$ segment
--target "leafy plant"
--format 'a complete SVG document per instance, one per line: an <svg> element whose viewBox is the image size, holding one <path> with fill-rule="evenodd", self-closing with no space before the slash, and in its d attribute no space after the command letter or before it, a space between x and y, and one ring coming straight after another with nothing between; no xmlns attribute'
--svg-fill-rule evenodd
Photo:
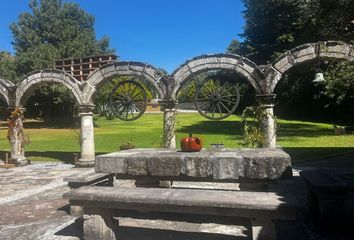
<svg viewBox="0 0 354 240"><path fill-rule="evenodd" d="M109 107L105 113L105 118L108 120L113 120L115 117L115 115L112 109L110 108Z"/></svg>
<svg viewBox="0 0 354 240"><path fill-rule="evenodd" d="M115 118L115 115L113 111L108 103L100 103L96 105L95 112L100 116L104 116L107 120L111 120Z"/></svg>
<svg viewBox="0 0 354 240"><path fill-rule="evenodd" d="M338 126L334 124L333 126L335 135L344 135L345 133L345 127L341 126Z"/></svg>
<svg viewBox="0 0 354 240"><path fill-rule="evenodd" d="M261 107L259 106L256 107L252 106L250 107L246 107L243 112L241 116L243 125L243 132L241 145L245 147L252 148L258 148L262 146L264 141L264 137L262 129L262 120L264 119L265 115Z"/></svg>
<svg viewBox="0 0 354 240"><path fill-rule="evenodd" d="M151 143L151 148L163 148L163 136L161 135L160 134L159 138Z"/></svg>
<svg viewBox="0 0 354 240"><path fill-rule="evenodd" d="M79 144L81 146L82 143L81 138L82 140L81 134L81 130L78 123L76 122L75 121L76 125L75 123L76 126L71 128L69 128L69 131L73 137L74 141L75 144Z"/></svg>
<svg viewBox="0 0 354 240"><path fill-rule="evenodd" d="M128 139L128 141L123 138L122 144L119 145L119 149L122 150L132 149L136 147L133 142L132 138L131 136L129 141Z"/></svg>

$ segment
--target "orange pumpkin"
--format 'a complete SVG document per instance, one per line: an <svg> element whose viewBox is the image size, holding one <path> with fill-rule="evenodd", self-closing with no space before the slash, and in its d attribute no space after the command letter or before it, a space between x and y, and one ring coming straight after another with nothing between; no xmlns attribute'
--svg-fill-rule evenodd
<svg viewBox="0 0 354 240"><path fill-rule="evenodd" d="M202 148L202 141L200 138L196 137L192 137L192 133L190 133L189 136L181 139L181 147L182 151L187 152L197 152L201 150Z"/></svg>

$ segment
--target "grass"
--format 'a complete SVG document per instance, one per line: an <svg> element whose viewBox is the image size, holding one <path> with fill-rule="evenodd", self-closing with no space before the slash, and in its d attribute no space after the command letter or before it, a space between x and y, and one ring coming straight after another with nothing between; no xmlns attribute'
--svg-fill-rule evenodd
<svg viewBox="0 0 354 240"><path fill-rule="evenodd" d="M292 158L296 161L350 151L354 151L354 134L335 136L332 124L283 120L278 120L278 144L291 154ZM117 151L123 142L132 140L136 147L157 147L161 141L162 129L162 114L145 114L138 120L131 122L125 122L118 120L108 120L99 117L95 117L95 147L97 153ZM78 136L76 132L67 128L49 128L41 123L42 122L33 122L25 123L25 130L30 138L31 144L26 147L26 155L33 160L53 160L58 159L66 161L73 158L73 152L79 152ZM232 116L222 121L212 121L204 118L196 113L179 113L177 119L177 141L191 132L196 136L200 136L204 142L204 147L208 147L212 143L222 143L227 147L233 148L240 147L242 128L241 119L237 116ZM3 128L0 132L0 149L4 152L10 150L10 146L6 138L6 129Z"/></svg>

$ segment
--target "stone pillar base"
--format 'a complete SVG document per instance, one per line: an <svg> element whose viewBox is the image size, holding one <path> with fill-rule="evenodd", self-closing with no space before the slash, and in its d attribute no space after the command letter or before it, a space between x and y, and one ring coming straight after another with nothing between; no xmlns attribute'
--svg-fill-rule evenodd
<svg viewBox="0 0 354 240"><path fill-rule="evenodd" d="M85 168L94 167L95 163L95 161L93 160L88 161L86 160L81 160L79 159L75 164L76 168L77 167Z"/></svg>
<svg viewBox="0 0 354 240"><path fill-rule="evenodd" d="M17 160L13 160L14 164L17 166L23 166L31 164L30 163L30 161L26 159L15 159Z"/></svg>
<svg viewBox="0 0 354 240"><path fill-rule="evenodd" d="M82 206L70 205L70 214L73 216L79 217L83 215L84 214L84 210Z"/></svg>

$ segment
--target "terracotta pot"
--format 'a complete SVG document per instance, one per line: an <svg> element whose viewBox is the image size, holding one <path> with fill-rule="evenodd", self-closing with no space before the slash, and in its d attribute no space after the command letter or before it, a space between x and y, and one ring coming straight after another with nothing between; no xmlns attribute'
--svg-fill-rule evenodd
<svg viewBox="0 0 354 240"><path fill-rule="evenodd" d="M199 152L202 148L202 141L200 138L196 137L192 137L192 133L190 133L189 136L181 139L181 147L182 151L187 152Z"/></svg>

